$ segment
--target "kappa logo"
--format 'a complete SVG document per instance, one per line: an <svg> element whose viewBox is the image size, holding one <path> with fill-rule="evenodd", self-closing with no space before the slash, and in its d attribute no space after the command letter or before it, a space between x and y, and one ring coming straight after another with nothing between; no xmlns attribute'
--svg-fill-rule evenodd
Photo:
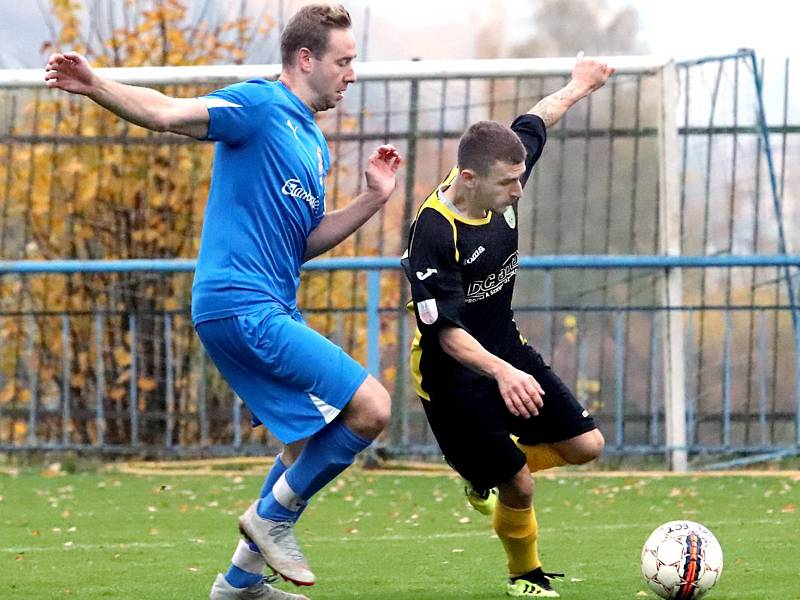
<svg viewBox="0 0 800 600"><path fill-rule="evenodd" d="M419 280L422 281L426 279L432 275L438 272L437 269L427 268L426 272L424 274L420 271L416 271L416 275Z"/></svg>
<svg viewBox="0 0 800 600"><path fill-rule="evenodd" d="M481 245L475 250L471 256L464 261L466 265L472 264L485 250L485 248Z"/></svg>

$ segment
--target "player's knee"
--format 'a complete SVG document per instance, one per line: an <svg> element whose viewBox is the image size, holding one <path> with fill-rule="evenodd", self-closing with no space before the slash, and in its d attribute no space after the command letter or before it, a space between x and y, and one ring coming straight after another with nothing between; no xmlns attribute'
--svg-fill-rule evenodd
<svg viewBox="0 0 800 600"><path fill-rule="evenodd" d="M391 416L391 399L385 388L374 378L370 376L359 389L343 413L346 422L353 431L360 435L373 439L381 433L388 423Z"/></svg>
<svg viewBox="0 0 800 600"><path fill-rule="evenodd" d="M369 418L371 422L371 427L375 432L376 437L388 424L391 417L391 398L387 391L383 386L379 386L374 395L369 410Z"/></svg>
<svg viewBox="0 0 800 600"><path fill-rule="evenodd" d="M601 455L604 448L605 442L603 435L597 428L581 436L580 444L576 445L574 451L568 460L572 464L584 464L592 461L598 459Z"/></svg>

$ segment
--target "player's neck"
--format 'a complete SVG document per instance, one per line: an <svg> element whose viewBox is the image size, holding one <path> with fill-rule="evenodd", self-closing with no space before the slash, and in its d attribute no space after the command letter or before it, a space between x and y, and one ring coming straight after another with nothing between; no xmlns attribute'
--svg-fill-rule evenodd
<svg viewBox="0 0 800 600"><path fill-rule="evenodd" d="M462 216L473 219L481 219L487 216L487 210L478 204L475 195L465 186L461 185L457 178L451 185L440 189L440 195L450 203L455 208L456 212Z"/></svg>
<svg viewBox="0 0 800 600"><path fill-rule="evenodd" d="M297 77L291 70L284 69L279 76L278 80L297 97L313 112L317 112L313 106L311 101L313 97L313 93L310 88L306 85L301 77Z"/></svg>

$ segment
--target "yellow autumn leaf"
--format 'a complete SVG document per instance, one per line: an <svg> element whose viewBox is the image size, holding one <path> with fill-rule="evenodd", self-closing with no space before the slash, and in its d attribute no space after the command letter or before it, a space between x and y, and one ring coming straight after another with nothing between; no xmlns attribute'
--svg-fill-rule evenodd
<svg viewBox="0 0 800 600"><path fill-rule="evenodd" d="M140 377L137 381L138 387L141 391L148 392L153 391L157 386L155 379L146 377Z"/></svg>
<svg viewBox="0 0 800 600"><path fill-rule="evenodd" d="M113 352L115 360L119 366L125 367L131 364L132 358L130 353L126 348L120 347L116 347Z"/></svg>

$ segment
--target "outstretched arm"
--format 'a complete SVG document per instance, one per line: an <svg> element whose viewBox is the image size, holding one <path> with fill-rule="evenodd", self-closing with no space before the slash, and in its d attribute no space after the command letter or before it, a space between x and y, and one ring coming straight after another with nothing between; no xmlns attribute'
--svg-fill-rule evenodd
<svg viewBox="0 0 800 600"><path fill-rule="evenodd" d="M548 128L558 122L569 108L581 99L589 95L604 85L610 76L616 70L604 63L583 57L583 51L577 55L576 63L573 69L571 79L566 86L539 101L529 112L540 117Z"/></svg>
<svg viewBox="0 0 800 600"><path fill-rule="evenodd" d="M208 108L202 100L195 98L175 98L167 96L153 89L122 84L99 76L94 72L84 57L74 52L51 54L45 69L45 83L49 87L87 96L101 106L130 122L154 131L166 131L202 139L207 136L209 119Z"/></svg>
<svg viewBox="0 0 800 600"><path fill-rule="evenodd" d="M396 173L402 160L394 146L384 145L378 148L370 155L365 173L367 189L345 207L326 214L309 236L304 260L308 260L336 246L354 232L385 205L396 186Z"/></svg>

